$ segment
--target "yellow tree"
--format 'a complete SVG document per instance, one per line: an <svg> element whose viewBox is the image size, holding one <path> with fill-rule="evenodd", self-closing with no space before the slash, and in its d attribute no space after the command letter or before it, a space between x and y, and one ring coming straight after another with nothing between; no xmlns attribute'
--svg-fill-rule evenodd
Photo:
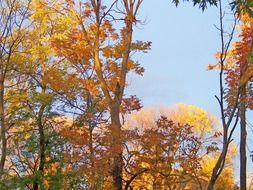
<svg viewBox="0 0 253 190"><path fill-rule="evenodd" d="M22 85L12 86L11 90L7 95L14 96L16 101L11 101L10 108L6 111L11 112L13 108L17 107L19 111L15 116L20 120L14 121L11 140L13 146L9 148L13 153L10 157L12 165L11 169L17 174L13 179L17 184L14 181L9 188L21 188L25 185L27 188L36 190L43 187L46 178L50 182L50 175L46 175L46 171L48 170L50 163L54 164L60 161L52 159L52 155L58 155L60 158L59 150L60 146L59 139L55 134L55 127L59 124L52 119L58 114L52 111L57 95L51 88L55 85L53 79L57 76L62 74L62 72L54 72L62 68L61 61L54 58L53 51L51 47L50 38L53 34L59 33L69 27L70 23L75 24L65 17L58 14L55 9L45 8L45 1L31 1L29 5L29 16L25 23L30 27L23 29L24 33L22 42L20 42L19 49L23 51L17 55L14 59L20 63L15 65L14 69L19 76L23 76ZM61 2L57 1L51 4L55 8L59 8ZM56 17L63 20L61 22L53 22ZM23 98L18 92L23 92ZM51 173L51 179L55 176ZM57 25L62 26L54 28ZM49 188L56 188L54 186Z"/></svg>
<svg viewBox="0 0 253 190"><path fill-rule="evenodd" d="M29 12L28 12L30 1L4 0L0 2L0 64L0 114L1 136L1 148L0 171L0 175L2 176L4 169L7 153L7 131L10 126L6 117L5 109L8 104L6 97L6 88L10 75L13 74L13 67L17 64L19 64L18 60L14 59L15 55L19 50L20 44L24 38L24 34L23 30L26 26L26 22Z"/></svg>

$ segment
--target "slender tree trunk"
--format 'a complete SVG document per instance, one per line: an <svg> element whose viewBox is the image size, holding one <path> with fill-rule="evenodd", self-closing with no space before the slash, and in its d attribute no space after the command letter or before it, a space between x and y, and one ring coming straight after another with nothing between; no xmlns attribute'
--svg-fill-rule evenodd
<svg viewBox="0 0 253 190"><path fill-rule="evenodd" d="M213 169L211 178L208 184L208 188L206 189L211 190L215 189L214 188L214 184L215 185L217 178L218 180L218 176L217 174L220 169L220 167L223 161L224 157L223 155L225 154L223 152L219 157L219 158L214 168Z"/></svg>
<svg viewBox="0 0 253 190"><path fill-rule="evenodd" d="M96 177L98 177L96 173L95 174L94 166L95 168L94 157L93 141L93 129L94 125L93 127L90 121L89 123L89 143L90 159L90 163L92 168L91 172L91 176L98 178ZM96 190L97 188L97 184L94 180L90 186L90 190Z"/></svg>
<svg viewBox="0 0 253 190"><path fill-rule="evenodd" d="M4 78L3 74L1 74L0 79L0 118L1 132L1 136L2 148L1 152L0 167L0 177L2 176L4 171L4 167L6 159L7 142L6 133L5 119L4 110Z"/></svg>
<svg viewBox="0 0 253 190"><path fill-rule="evenodd" d="M211 178L208 184L208 188L206 189L210 190L213 190L214 188L214 186L216 182L224 167L226 157L228 149L229 142L227 140L227 127L224 126L223 129L223 146L222 151L214 168L213 169L212 173Z"/></svg>
<svg viewBox="0 0 253 190"><path fill-rule="evenodd" d="M240 144L240 190L246 190L247 188L247 184L246 167L247 163L246 150L246 139L247 135L246 128L246 103L245 99L246 95L246 85L245 83L242 87L241 95L240 112L240 120L241 132L240 137L241 135Z"/></svg>
<svg viewBox="0 0 253 190"><path fill-rule="evenodd" d="M39 111L38 116L37 122L39 129L39 147L40 151L39 152L40 162L38 172L39 170L39 175L43 175L45 162L45 153L46 149L45 140L44 127L42 121L43 114L44 112L45 106L42 105ZM36 179L33 185L33 190L38 190L39 188L39 182L37 176Z"/></svg>
<svg viewBox="0 0 253 190"><path fill-rule="evenodd" d="M94 171L94 165L95 167L94 161L94 157L93 142L93 127L89 122L89 145L90 157L90 161L92 169L91 172L91 176L97 177L95 172ZM94 181L93 180L92 184L91 184L89 189L92 190L96 190L97 183Z"/></svg>
<svg viewBox="0 0 253 190"><path fill-rule="evenodd" d="M91 173L91 175L95 180L90 183L90 185L89 189L92 190L97 190L101 188L97 186L99 183L97 179L99 178L99 174L95 172L95 155L93 145L93 130L95 126L92 123L92 122L91 118L88 119L89 133L89 139L88 143L90 155L90 163L92 168ZM86 114L92 114L92 96L88 91L86 97L85 95L87 106L87 113L83 113Z"/></svg>
<svg viewBox="0 0 253 190"><path fill-rule="evenodd" d="M123 149L122 151L121 132L121 124L119 115L120 115L119 107L118 103L113 103L113 104L110 111L111 113L111 132L113 136L113 140L112 144L113 150L113 157L112 170L113 182L113 186L114 190L122 190L123 185L122 180L122 168L123 164L122 153Z"/></svg>

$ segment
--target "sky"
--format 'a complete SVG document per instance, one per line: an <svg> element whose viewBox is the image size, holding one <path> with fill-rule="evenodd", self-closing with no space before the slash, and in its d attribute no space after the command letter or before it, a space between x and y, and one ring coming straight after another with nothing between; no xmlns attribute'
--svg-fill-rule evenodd
<svg viewBox="0 0 253 190"><path fill-rule="evenodd" d="M144 106L172 106L181 102L198 106L206 110L220 119L219 106L214 96L218 93L218 80L219 78L217 70L207 71L207 64L216 62L214 55L220 48L219 32L214 25L218 25L219 19L218 14L218 9L214 7L209 8L203 13L198 7L194 7L191 3L182 3L177 7L168 0L161 0L157 1L151 0L146 0L143 4L139 18L146 21L144 25L140 25L134 30L134 39L152 41L152 46L150 52L138 57L139 62L145 69L144 77L138 77L134 75L130 75L128 79L130 85L127 90L127 94L133 94L138 96L141 100ZM239 179L239 156L235 161L236 176L237 182ZM251 159L248 157L248 172L252 171L252 166Z"/></svg>
<svg viewBox="0 0 253 190"><path fill-rule="evenodd" d="M217 93L218 85L218 76L216 71L206 71L207 63L215 63L214 54L219 48L220 43L217 29L213 25L218 22L218 13L216 8L211 8L204 12L188 3L180 4L178 8L168 0L153 1L149 0L144 2L139 17L145 20L146 24L139 26L135 29L135 38L139 40L147 40L152 42L151 51L147 54L141 55L138 59L141 64L145 69L144 77L129 76L130 86L127 92L138 95L145 106L156 105L171 105L182 102L199 106L217 115L217 105L213 96Z"/></svg>

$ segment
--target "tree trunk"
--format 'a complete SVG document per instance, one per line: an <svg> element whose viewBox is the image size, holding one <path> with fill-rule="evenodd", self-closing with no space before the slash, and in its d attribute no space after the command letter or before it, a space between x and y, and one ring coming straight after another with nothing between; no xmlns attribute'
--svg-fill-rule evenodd
<svg viewBox="0 0 253 190"><path fill-rule="evenodd" d="M214 188L214 186L216 182L224 167L225 162L228 149L229 141L228 143L227 136L227 128L225 125L223 128L223 146L222 151L214 168L213 169L212 173L211 178L208 184L208 188L206 189L211 190L215 189Z"/></svg>
<svg viewBox="0 0 253 190"><path fill-rule="evenodd" d="M120 115L118 103L113 103L110 110L111 118L111 132L113 136L112 148L114 152L113 153L112 173L113 181L113 186L114 190L122 190L123 183L122 182L122 170L123 162L122 155L123 149L122 151L121 132L121 124L119 116Z"/></svg>
<svg viewBox="0 0 253 190"><path fill-rule="evenodd" d="M246 95L246 85L245 83L242 87L241 95L240 110L240 122L241 132L240 137L241 135L240 144L240 188L241 190L245 190L247 189L247 185L246 180L247 182L246 169L247 160L246 155L246 139L247 135L246 128L246 103L245 99Z"/></svg>
<svg viewBox="0 0 253 190"><path fill-rule="evenodd" d="M43 175L45 162L45 150L46 152L45 140L44 127L42 121L43 114L44 112L45 106L42 105L39 111L38 116L37 122L39 129L39 147L40 151L39 152L40 162L38 172L39 170L39 175ZM33 185L33 190L38 190L39 188L39 184L38 177L37 175L35 181Z"/></svg>
<svg viewBox="0 0 253 190"><path fill-rule="evenodd" d="M94 163L94 156L93 141L93 127L89 121L89 145L90 157L90 161L92 169L91 172L91 176L98 177L94 171L95 164ZM89 189L92 190L96 190L97 184L97 183L93 181L92 184L91 184Z"/></svg>
<svg viewBox="0 0 253 190"><path fill-rule="evenodd" d="M0 79L0 116L1 134L2 148L1 152L0 169L0 177L2 176L4 171L4 167L6 159L7 142L6 133L5 119L4 110L4 79L3 74L1 74Z"/></svg>

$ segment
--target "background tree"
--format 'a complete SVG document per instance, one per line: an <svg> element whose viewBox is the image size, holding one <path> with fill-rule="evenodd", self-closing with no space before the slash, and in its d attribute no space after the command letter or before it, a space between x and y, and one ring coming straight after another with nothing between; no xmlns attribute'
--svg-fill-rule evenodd
<svg viewBox="0 0 253 190"><path fill-rule="evenodd" d="M132 137L128 136L125 146L124 160L126 163L124 168L126 180L126 184L128 184L134 188L142 188L152 189L155 181L157 181L157 188L164 189L172 188L179 189L183 189L187 188L194 189L206 189L212 173L212 169L217 160L219 154L218 147L220 146L221 134L219 127L218 120L201 108L191 105L180 104L171 108L164 107L144 109L126 118L126 122L124 128L131 131ZM155 152L145 155L145 150L153 151L151 147L157 143L159 147L164 147L166 144L166 139L177 138L183 138L184 130L189 130L185 138L186 139L190 138L191 136L197 139L198 145L193 142L191 143L193 149L190 154L184 155L182 152L178 155L170 149L160 148L163 150L157 149L160 154L155 154ZM225 173L220 178L215 189L218 189L223 186L229 188L234 186L234 182L232 165L234 152L233 155L230 149L231 157L229 156L229 160L225 167ZM173 129L176 129L182 132L178 133L174 130L175 133L169 132L170 127L168 125L164 131L156 131L158 128L156 122L162 116L174 121ZM192 161L199 166L194 167L186 166L180 162L181 158L189 163ZM183 147L188 149L179 143L182 141L171 143L180 145L175 149L179 150ZM160 164L160 167L156 167L155 163ZM165 171L158 169L160 168L166 168ZM181 167L173 168L175 165ZM154 159L150 160L150 155ZM168 168L172 165L172 170ZM133 134L138 135L135 138ZM155 141L151 141L154 137ZM179 159L172 159L177 157ZM168 147L171 145L167 144ZM151 145L148 149L147 147ZM166 171L167 173L162 173Z"/></svg>

